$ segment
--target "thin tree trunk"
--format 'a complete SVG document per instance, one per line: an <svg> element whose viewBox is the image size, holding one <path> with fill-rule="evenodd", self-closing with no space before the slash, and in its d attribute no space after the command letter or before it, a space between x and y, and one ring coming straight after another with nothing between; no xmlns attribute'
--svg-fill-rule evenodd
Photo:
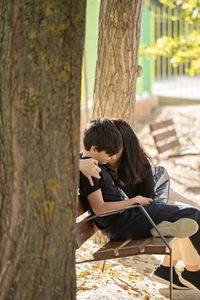
<svg viewBox="0 0 200 300"><path fill-rule="evenodd" d="M136 85L136 81L138 66L138 54L140 31L141 16L142 0L101 0L99 20L99 26L97 58L94 93L93 117L116 117L124 119L132 125L135 105Z"/></svg>
<svg viewBox="0 0 200 300"><path fill-rule="evenodd" d="M74 263L75 246L74 223L76 212L76 195L78 183L78 164L79 142L81 72L85 25L85 8L86 4L84 0L71 1L65 0L45 2L41 0L33 1L16 0L10 1L2 0L0 4L0 114L0 264L0 300L10 299L15 300L32 299L36 300L75 299L75 272Z"/></svg>

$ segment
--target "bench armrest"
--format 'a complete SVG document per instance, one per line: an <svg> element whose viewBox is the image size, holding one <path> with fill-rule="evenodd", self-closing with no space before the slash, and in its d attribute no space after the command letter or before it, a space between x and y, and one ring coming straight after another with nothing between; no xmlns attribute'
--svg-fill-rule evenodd
<svg viewBox="0 0 200 300"><path fill-rule="evenodd" d="M108 215L114 214L116 213L120 213L127 210L133 209L141 205L132 205L134 206L129 206L125 208L116 209L116 210L107 211L103 213L101 213L97 215L92 215L87 217L80 221L76 222L76 224L78 224L92 220L97 219L95 218L102 217Z"/></svg>

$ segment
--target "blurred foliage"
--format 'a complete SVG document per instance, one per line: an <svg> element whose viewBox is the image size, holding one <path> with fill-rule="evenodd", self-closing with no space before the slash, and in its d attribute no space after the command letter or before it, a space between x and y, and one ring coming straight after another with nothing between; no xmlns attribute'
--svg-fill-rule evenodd
<svg viewBox="0 0 200 300"><path fill-rule="evenodd" d="M179 12L179 19L184 18L184 20L190 24L195 25L191 27L196 28L196 29L190 32L179 36L170 37L168 36L164 36L158 39L155 44L151 47L147 46L140 46L140 55L147 57L153 56L154 58L161 56L169 58L174 68L175 67L182 63L186 63L190 62L189 68L185 71L191 76L200 74L200 0L189 0L185 1L179 0L159 0L163 5L167 6L172 9L177 9Z"/></svg>
<svg viewBox="0 0 200 300"><path fill-rule="evenodd" d="M161 3L166 6L167 6L172 9L178 8L177 9L179 10L180 14L180 16L184 17L186 21L191 23L194 24L199 24L200 20L200 1L198 0L188 0L184 1L180 0L160 0L160 4Z"/></svg>

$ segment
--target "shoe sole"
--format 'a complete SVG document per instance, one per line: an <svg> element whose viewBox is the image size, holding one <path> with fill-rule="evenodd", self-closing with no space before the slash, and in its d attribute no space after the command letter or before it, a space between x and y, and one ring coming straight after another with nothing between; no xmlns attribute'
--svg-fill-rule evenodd
<svg viewBox="0 0 200 300"><path fill-rule="evenodd" d="M180 274L179 276L179 279L181 283L187 286L192 289L197 290L195 291L200 292L200 290L191 283L183 278Z"/></svg>
<svg viewBox="0 0 200 300"><path fill-rule="evenodd" d="M149 277L155 281L157 281L157 282L165 284L169 286L170 284L170 282L169 281L157 276L154 274L153 274ZM186 286L187 287L182 287L175 285L177 284L172 283L172 287L175 289L186 290L190 289L190 288Z"/></svg>
<svg viewBox="0 0 200 300"><path fill-rule="evenodd" d="M183 218L173 222L164 221L157 225L157 227L164 236L168 236L180 238L184 238L189 237L196 233L198 230L198 224L192 219L187 218ZM159 237L159 235L155 229L154 227L152 230L151 228L151 234L156 237Z"/></svg>

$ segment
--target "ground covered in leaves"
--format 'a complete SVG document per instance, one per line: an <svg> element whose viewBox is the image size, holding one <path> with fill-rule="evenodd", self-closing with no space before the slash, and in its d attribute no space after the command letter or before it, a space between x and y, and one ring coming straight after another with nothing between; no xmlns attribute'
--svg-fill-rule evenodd
<svg viewBox="0 0 200 300"><path fill-rule="evenodd" d="M103 262L97 262L81 264L77 265L77 300L91 299L92 300L108 300L143 299L160 300L169 299L169 293L168 286L151 280L150 274L161 261L162 256L154 255L150 256L145 255L141 256L136 256L129 258L118 259L107 261L103 273L102 270ZM200 105L191 105L183 106L161 106L156 108L150 115L139 121L135 125L135 129L144 148L153 159L153 164L155 164L156 153L152 138L149 133L148 123L155 121L164 120L169 118L173 119L179 136L185 135L192 139L192 141L200 150ZM163 158L158 163L166 167L171 177L171 185L175 190L191 199L200 205L200 156L195 156L179 159L167 161ZM90 258L92 253L101 246L95 243L91 239L76 252L77 260L84 260ZM200 300L200 294L192 290L173 290L173 299ZM183 267L183 262L179 262L177 269L178 273ZM187 145L190 140L185 140Z"/></svg>

